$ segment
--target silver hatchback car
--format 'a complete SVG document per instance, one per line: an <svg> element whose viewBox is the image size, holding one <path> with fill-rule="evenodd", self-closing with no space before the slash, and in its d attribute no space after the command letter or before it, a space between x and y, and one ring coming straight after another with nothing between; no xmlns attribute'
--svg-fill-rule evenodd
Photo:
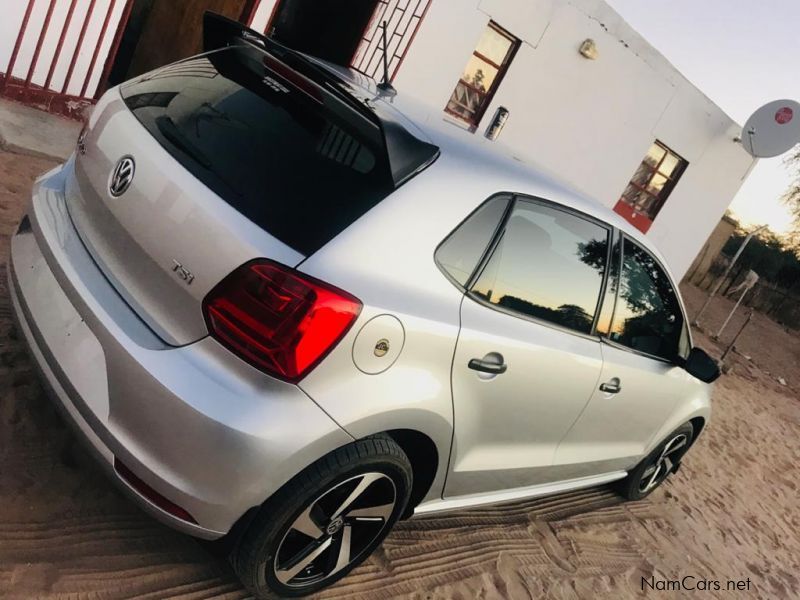
<svg viewBox="0 0 800 600"><path fill-rule="evenodd" d="M107 92L99 102L68 162L37 180L29 210L11 241L10 287L19 326L58 405L123 489L153 516L191 536L227 540L233 567L258 597L301 596L331 584L369 556L399 518L514 500L617 481L629 499L643 498L674 472L710 417L710 384L719 374L715 363L693 344L678 290L659 255L638 232L595 201L584 198L538 171L483 147L468 134L354 73L293 52L229 20L206 16L206 54L158 70Z"/></svg>

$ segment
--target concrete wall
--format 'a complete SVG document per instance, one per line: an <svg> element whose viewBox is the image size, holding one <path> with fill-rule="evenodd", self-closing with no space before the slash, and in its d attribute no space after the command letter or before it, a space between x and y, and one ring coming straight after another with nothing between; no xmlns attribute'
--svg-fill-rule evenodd
<svg viewBox="0 0 800 600"><path fill-rule="evenodd" d="M682 277L752 168L753 160L733 139L742 129L691 84L602 0L434 0L395 80L399 92L416 96L443 110L467 61L490 18L522 40L521 46L475 134L480 140L496 108L502 104L512 112L499 140L515 153L542 165L608 206L613 208L652 142L657 138L689 161L689 166L648 233L666 257L677 277ZM577 52L582 40L593 38L600 53L596 61L585 59Z"/></svg>
<svg viewBox="0 0 800 600"><path fill-rule="evenodd" d="M686 280L694 282L699 282L704 278L715 259L719 256L724 246L738 227L738 223L734 220L728 217L723 217L716 226L687 271L685 275Z"/></svg>
<svg viewBox="0 0 800 600"><path fill-rule="evenodd" d="M260 32L265 32L269 20L275 7L279 0L261 0L258 5L252 19L250 26L253 29Z"/></svg>
<svg viewBox="0 0 800 600"><path fill-rule="evenodd" d="M483 30L491 18L523 41L522 45L475 135L479 140L497 106L505 106L512 112L500 140L514 152L544 166L609 207L613 208L651 143L657 138L690 162L687 170L647 233L661 249L678 278L684 274L753 166L753 160L732 139L740 133L740 128L678 72L602 0L434 0L394 81L401 93L415 96L442 111ZM113 0L96 0L67 93L78 96L88 74L87 98L94 95L126 2L116 0L104 37L100 40L102 24ZM32 80L41 86L46 79L71 0L58 0ZM0 73L6 70L28 0L7 1L0 25ZM82 26L87 17L90 0L78 0L50 88L60 91ZM36 0L13 75L25 79L50 0ZM263 32L277 0L261 0L251 26ZM578 48L585 38L595 39L600 55L594 62L579 55ZM99 40L101 45L97 61L90 71L91 56Z"/></svg>
<svg viewBox="0 0 800 600"><path fill-rule="evenodd" d="M76 65L67 90L67 94L79 96L87 75L90 79L85 96L93 97L97 87L126 3L121 0L115 2L105 35L100 39L103 23L113 0L96 0L93 10L89 13L90 0L77 0L73 14L49 89L61 92L71 60L77 49L78 55ZM50 23L33 74L32 83L43 86L54 59L55 51L65 23L71 0L56 0ZM0 21L0 73L6 73L29 0L3 0L3 15ZM26 79L34 54L37 43L41 35L50 0L35 0L32 11L12 75L21 79ZM77 48L77 43L81 28L88 17L88 26L82 45ZM96 62L89 73L91 58L99 41L100 49Z"/></svg>

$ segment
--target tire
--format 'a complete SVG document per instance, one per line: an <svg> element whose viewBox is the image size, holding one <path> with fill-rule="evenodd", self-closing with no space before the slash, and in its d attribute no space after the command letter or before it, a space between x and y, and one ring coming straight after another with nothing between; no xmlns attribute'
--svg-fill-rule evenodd
<svg viewBox="0 0 800 600"><path fill-rule="evenodd" d="M693 428L690 423L686 423L673 432L633 469L620 485L620 492L626 499L634 501L645 498L663 483L671 473L677 469L683 456L690 446L693 438Z"/></svg>
<svg viewBox="0 0 800 600"><path fill-rule="evenodd" d="M413 476L409 458L389 436L373 436L343 447L314 463L290 481L264 504L231 553L231 565L245 586L259 598L297 597L313 593L338 581L366 559L381 543L405 509L411 492Z"/></svg>

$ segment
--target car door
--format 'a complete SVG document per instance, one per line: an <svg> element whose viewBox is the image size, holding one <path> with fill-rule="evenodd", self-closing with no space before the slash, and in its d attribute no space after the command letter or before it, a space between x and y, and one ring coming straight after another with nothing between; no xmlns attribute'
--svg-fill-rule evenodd
<svg viewBox="0 0 800 600"><path fill-rule="evenodd" d="M605 276L610 228L587 217L543 201L516 197L482 262L467 283L461 307L461 327L451 371L454 408L454 437L444 497L453 497L523 487L564 479L552 466L557 445L585 407L598 381L602 366L601 342L592 332Z"/></svg>
<svg viewBox="0 0 800 600"><path fill-rule="evenodd" d="M590 475L628 468L636 464L661 428L683 399L691 377L678 363L688 355L690 343L686 319L673 284L665 270L653 255L631 239L623 237L621 245L615 248L611 278L598 327L604 342L602 346L603 364L601 382L585 410L559 446L555 460L556 464L568 469L571 464L580 475Z"/></svg>

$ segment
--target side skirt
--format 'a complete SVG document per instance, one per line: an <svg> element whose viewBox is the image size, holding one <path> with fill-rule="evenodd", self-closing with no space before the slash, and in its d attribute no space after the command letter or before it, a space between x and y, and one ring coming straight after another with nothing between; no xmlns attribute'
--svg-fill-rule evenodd
<svg viewBox="0 0 800 600"><path fill-rule="evenodd" d="M482 494L477 494L446 499L428 501L416 507L413 516L418 516L464 509L486 505L490 505L533 498L589 487L597 486L621 479L627 476L627 471L615 471L609 473L551 483Z"/></svg>

